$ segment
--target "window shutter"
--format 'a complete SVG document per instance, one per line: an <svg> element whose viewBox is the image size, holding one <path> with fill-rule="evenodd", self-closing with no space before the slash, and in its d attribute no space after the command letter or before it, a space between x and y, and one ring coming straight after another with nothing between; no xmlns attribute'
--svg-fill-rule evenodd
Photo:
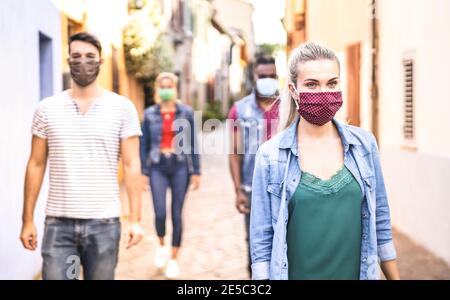
<svg viewBox="0 0 450 300"><path fill-rule="evenodd" d="M406 59L403 61L404 71L404 116L403 135L406 140L413 140L415 132L414 131L414 71L414 64L412 59Z"/></svg>

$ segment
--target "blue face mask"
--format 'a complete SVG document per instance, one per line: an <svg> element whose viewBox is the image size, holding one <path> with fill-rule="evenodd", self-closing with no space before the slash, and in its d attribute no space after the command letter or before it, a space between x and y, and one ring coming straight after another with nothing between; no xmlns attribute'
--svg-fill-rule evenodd
<svg viewBox="0 0 450 300"><path fill-rule="evenodd" d="M262 79L258 79L256 82L256 89L259 97L272 97L276 95L278 88L278 80L277 80L273 78L264 78Z"/></svg>

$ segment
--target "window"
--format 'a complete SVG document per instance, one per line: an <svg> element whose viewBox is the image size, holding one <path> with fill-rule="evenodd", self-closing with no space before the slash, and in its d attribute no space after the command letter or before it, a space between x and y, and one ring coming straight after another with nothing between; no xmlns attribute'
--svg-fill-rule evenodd
<svg viewBox="0 0 450 300"><path fill-rule="evenodd" d="M52 43L52 39L40 32L39 33L39 72L40 92L40 96L39 94L41 100L52 95L53 93L53 60Z"/></svg>

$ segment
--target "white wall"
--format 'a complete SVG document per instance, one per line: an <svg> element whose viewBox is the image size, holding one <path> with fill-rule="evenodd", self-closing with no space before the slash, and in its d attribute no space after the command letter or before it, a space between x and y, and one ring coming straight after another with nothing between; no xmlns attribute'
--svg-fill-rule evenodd
<svg viewBox="0 0 450 300"><path fill-rule="evenodd" d="M450 179L450 120L450 96L448 92L450 63L450 1L444 0L427 1L423 0L379 0L380 39L380 145L393 218L393 224L416 241L450 263L450 197L448 191ZM405 150L402 133L403 119L403 71L402 60L405 56L415 58L415 74L414 93L416 124L416 150Z"/></svg>
<svg viewBox="0 0 450 300"><path fill-rule="evenodd" d="M39 80L39 31L53 39L53 81L54 92L60 91L62 82L60 67L61 57L61 30L59 13L53 6L50 0L1 0L0 5L0 62L1 69L0 76L0 127L3 128L0 151L0 279L31 279L39 272L41 265L40 250L33 253L23 249L19 241L23 195L23 183L25 168L30 150L31 135L30 131L33 112L40 99ZM37 206L35 220L39 230L39 241L41 241L43 224L46 189L45 185Z"/></svg>

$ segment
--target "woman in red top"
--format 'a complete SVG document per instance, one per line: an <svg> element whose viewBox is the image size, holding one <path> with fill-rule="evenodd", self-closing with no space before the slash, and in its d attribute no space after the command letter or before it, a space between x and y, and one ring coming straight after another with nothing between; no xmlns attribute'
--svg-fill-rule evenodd
<svg viewBox="0 0 450 300"><path fill-rule="evenodd" d="M177 278L180 272L177 260L178 252L181 244L182 226L182 208L189 183L197 190L200 182L199 155L193 151L195 142L195 136L193 120L193 109L177 100L177 84L178 78L173 73L161 73L155 80L155 96L156 104L146 109L144 114L143 131L143 136L141 140L141 155L143 174L149 178L155 214L155 221L156 229L159 240L159 245L157 249L154 263L157 268L166 268L165 274L169 278ZM167 188L171 188L172 201L171 205L172 225L172 249L170 256L165 246L166 200ZM178 135L184 138L183 143L189 144L188 153L179 146ZM189 124L191 128L184 128L178 131L181 124Z"/></svg>

